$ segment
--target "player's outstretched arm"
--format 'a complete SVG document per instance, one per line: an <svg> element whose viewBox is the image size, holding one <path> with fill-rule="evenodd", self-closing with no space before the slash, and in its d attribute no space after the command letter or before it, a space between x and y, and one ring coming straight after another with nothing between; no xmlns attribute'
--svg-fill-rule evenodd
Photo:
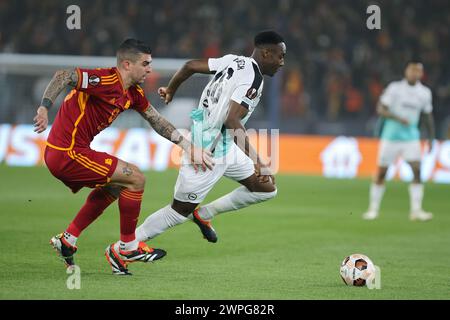
<svg viewBox="0 0 450 320"><path fill-rule="evenodd" d="M66 86L69 85L75 87L78 81L78 75L75 69L70 70L57 70L52 79L48 85L43 95L40 105L37 110L37 115L33 118L34 122L35 132L40 133L46 130L48 123L48 109L50 109L56 99Z"/></svg>
<svg viewBox="0 0 450 320"><path fill-rule="evenodd" d="M190 155L190 159L195 168L200 167L204 170L207 168L211 170L214 166L214 162L212 158L212 154L208 151L196 147L192 144L168 121L164 117L159 114L159 112L150 105L145 112L141 112L142 117L146 120L155 131L162 136L175 144L179 146L186 152Z"/></svg>
<svg viewBox="0 0 450 320"><path fill-rule="evenodd" d="M157 90L162 100L167 104L171 101L176 92L178 88L181 84L195 73L209 74L212 72L209 70L208 59L201 59L197 60L191 60L186 62L181 69L178 70L171 79L167 87L162 87Z"/></svg>
<svg viewBox="0 0 450 320"><path fill-rule="evenodd" d="M244 107L231 99L227 117L224 124L227 129L231 130L234 137L234 140L237 145L253 162L255 166L256 175L261 178L261 182L268 182L271 178L273 183L275 183L275 179L270 170L261 160L261 159L256 151L250 143L250 140L245 128L242 124L240 119L244 118L247 114L249 110Z"/></svg>

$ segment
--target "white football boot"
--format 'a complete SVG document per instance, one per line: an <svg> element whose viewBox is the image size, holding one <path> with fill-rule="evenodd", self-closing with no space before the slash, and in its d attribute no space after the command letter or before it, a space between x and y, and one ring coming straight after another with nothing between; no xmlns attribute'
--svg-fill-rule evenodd
<svg viewBox="0 0 450 320"><path fill-rule="evenodd" d="M414 211L410 213L409 219L412 221L428 221L432 219L433 218L433 214L429 212L426 212L422 210L417 210L419 211Z"/></svg>
<svg viewBox="0 0 450 320"><path fill-rule="evenodd" d="M378 212L373 210L370 210L366 212L363 215L363 219L366 220L373 220L378 218L379 214Z"/></svg>

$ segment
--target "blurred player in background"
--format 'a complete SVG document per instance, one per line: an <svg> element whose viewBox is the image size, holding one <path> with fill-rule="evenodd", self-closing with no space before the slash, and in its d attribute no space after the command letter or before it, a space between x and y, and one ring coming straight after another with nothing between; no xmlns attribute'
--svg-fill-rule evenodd
<svg viewBox="0 0 450 320"><path fill-rule="evenodd" d="M409 187L410 203L410 220L426 221L432 219L432 214L422 210L422 202L424 191L420 173L421 157L420 132L419 125L421 116L427 130L429 141L429 150L431 150L435 136L434 123L432 115L432 95L431 90L420 82L423 75L423 64L417 61L411 61L406 66L404 79L400 81L395 81L389 84L381 96L377 106L377 113L384 118L384 122L381 134L381 140L378 159L378 170L375 179L370 188L370 202L368 211L362 217L367 220L376 219L379 215L379 208L385 189L385 178L389 165L393 164L400 156L411 165L414 176L413 180Z"/></svg>
<svg viewBox="0 0 450 320"><path fill-rule="evenodd" d="M204 237L210 242L217 242L217 235L210 222L215 215L271 199L277 194L274 178L270 170L262 161L251 145L244 126L260 100L263 89L263 75L273 76L284 64L286 48L283 38L274 31L265 31L256 35L254 41L255 48L251 57L229 55L216 59L190 60L174 75L167 86L159 89L160 96L166 104L170 102L181 84L195 73L214 74L213 78L204 89L197 108L190 114L193 121L191 133L193 143L213 152L216 164L211 171L196 172L187 162L186 155L184 155L176 184L172 203L150 215L136 231L136 236L139 241L146 241L155 237L169 228L191 219L198 225ZM243 185L228 194L202 207L197 207L223 175L238 182Z"/></svg>
<svg viewBox="0 0 450 320"><path fill-rule="evenodd" d="M48 126L48 110L61 92L69 85L74 88L65 98L58 112L48 137L45 153L45 161L50 172L67 186L75 193L84 187L94 188L87 198L86 202L64 232L52 238L50 242L68 266L74 265L73 255L77 252L76 242L81 233L85 229L113 202L118 199L120 215L120 240L106 249L106 257L112 268L114 274L129 274L126 264L137 261L146 262L160 259L166 254L164 250L150 248L144 243L136 240L135 234L145 183L145 176L136 166L121 160L109 154L90 149L90 143L97 134L111 124L121 112L132 109L140 113L157 132L182 148L194 163L200 163L203 169L212 167L212 159L185 139L177 130L154 109L146 98L143 90L140 86L151 72L152 57L150 48L140 40L128 39L122 43L117 52L117 67L100 69L78 69L57 71L45 91L35 119L35 131L41 134Z"/></svg>

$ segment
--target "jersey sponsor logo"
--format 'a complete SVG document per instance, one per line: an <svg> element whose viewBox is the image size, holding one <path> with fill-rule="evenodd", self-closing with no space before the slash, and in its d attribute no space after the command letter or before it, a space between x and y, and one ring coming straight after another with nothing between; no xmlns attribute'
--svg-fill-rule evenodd
<svg viewBox="0 0 450 320"><path fill-rule="evenodd" d="M91 86L95 86L99 84L100 82L100 78L96 75L91 75L88 80L88 82Z"/></svg>
<svg viewBox="0 0 450 320"><path fill-rule="evenodd" d="M193 193L189 193L188 195L188 199L192 201L197 199L198 195L197 197L197 194Z"/></svg>
<svg viewBox="0 0 450 320"><path fill-rule="evenodd" d="M402 105L403 107L407 109L414 110L419 109L419 106L417 105L406 102L405 101Z"/></svg>
<svg viewBox="0 0 450 320"><path fill-rule="evenodd" d="M247 91L246 96L246 97L252 100L256 98L257 94L257 90L255 88L251 88Z"/></svg>
<svg viewBox="0 0 450 320"><path fill-rule="evenodd" d="M237 66L237 70L240 70L245 68L245 61L244 59L236 58L232 61L236 62Z"/></svg>

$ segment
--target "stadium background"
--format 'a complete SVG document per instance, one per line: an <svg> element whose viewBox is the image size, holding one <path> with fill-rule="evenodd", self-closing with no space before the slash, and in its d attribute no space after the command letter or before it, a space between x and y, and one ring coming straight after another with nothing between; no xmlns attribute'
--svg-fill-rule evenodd
<svg viewBox="0 0 450 320"><path fill-rule="evenodd" d="M90 57L106 57L100 62L105 66L114 64L115 47L126 37L136 37L151 44L155 61L155 71L145 84L145 92L154 105L179 128L189 128L188 111L194 107L207 77L186 83L171 106L163 107L155 93L159 86L164 85L185 59L215 57L228 53L251 54L252 36L261 29L274 28L285 36L288 49L285 68L272 79L267 79L262 102L248 123L248 128L279 128L281 136L280 171L330 175L326 166L334 165L329 158L340 164L330 176L339 177L368 176L374 171L377 148L376 141L358 140L356 146L354 141L341 139L332 145L331 156L322 154L333 141L335 136L356 137L373 137L376 127L375 103L387 83L401 78L406 61L419 56L425 65L424 83L432 89L437 138L444 141L450 136L450 103L449 22L448 1L435 0L431 6L422 1L384 1L381 6L381 30L369 30L366 26L367 6L377 2L363 1L317 1L313 2L291 1L262 1L256 6L249 1L235 1L231 6L222 1L175 1L153 2L100 0L93 3L86 1L44 1L37 3L33 1L1 2L0 7L0 47L1 57L0 82L2 89L0 100L0 124L29 124L47 83L57 67L71 67L75 65L98 66ZM19 147L28 140L38 139L42 136L25 136L3 127L0 145L0 160L10 165L39 164L36 147ZM430 157L425 180L450 182L450 144L446 143ZM68 15L65 8L75 3L81 8L81 30L69 30L66 26ZM298 140L293 144L282 137L286 134L318 135L326 136L314 152L308 152L308 145L317 144L317 140ZM134 114L125 114L113 125L120 128L146 127L144 121ZM136 153L147 158L141 168L163 169L173 164L165 159L166 165L152 165L154 157L144 150ZM411 179L411 172L405 164L400 163L390 171L389 178L399 175L405 180ZM306 157L292 157L292 146L305 153ZM40 60L33 56L17 56L16 54L39 54ZM111 146L103 151L119 150L120 146ZM124 151L126 160L138 161ZM62 57L58 60L54 55L69 55L73 58Z"/></svg>
<svg viewBox="0 0 450 320"><path fill-rule="evenodd" d="M383 220L372 227L360 221L359 213L366 209L369 178L374 169L377 148L375 103L388 82L402 78L405 64L410 58L421 57L425 68L424 83L432 89L438 148L424 158L424 180L448 183L450 179L450 45L450 6L447 0L343 1L199 1L40 0L0 1L0 179L7 182L0 187L1 242L10 247L29 239L37 240L29 248L43 253L35 261L38 275L29 272L28 264L15 250L1 258L3 289L1 298L119 298L123 287L94 273L83 276L87 293L68 292L64 285L66 274L47 278L48 268L58 271L59 264L47 256L46 237L64 227L83 202L83 196L73 196L41 166L24 169L41 163L45 135L33 134L31 124L43 92L55 70L62 67L115 65L114 50L125 37L136 37L149 43L153 49L154 72L144 85L147 96L161 113L180 128L189 128L188 111L195 106L207 78L199 76L183 85L171 106L163 106L155 93L158 86L164 85L185 59L214 57L229 53L250 54L254 33L269 28L278 30L285 38L288 50L285 66L274 78L266 78L263 99L248 123L250 129L280 129L279 188L284 190L275 202L243 210L244 214L216 221L223 240L217 251L205 246L190 226L181 226L177 231L157 239L193 275L182 284L174 285L164 270L176 273L180 270L169 261L152 267L162 278L153 282L154 288L167 290L163 281L169 281L174 287L164 293L146 288L138 279L130 280L140 293L126 291L129 298L183 299L188 298L298 299L311 298L429 298L448 299L448 275L449 255L448 185L426 185L425 206L436 214L436 221L424 226L407 225L406 214L408 208L406 186L401 182L392 182L383 205ZM143 206L144 216L167 203L170 198L176 174L171 156L175 151L150 130L140 117L130 112L122 114L95 144L145 169L150 182ZM385 276L381 292L343 291L335 270L343 255L362 250L381 265ZM117 217L110 215L89 229L80 258L84 268L107 270L100 254L102 246L117 235ZM375 3L381 7L381 30L366 29L367 7ZM68 30L66 8L74 3L81 8L81 30ZM389 176L411 179L409 168L399 162ZM232 189L226 181L211 193L210 200ZM197 281L217 281L209 290L200 291ZM256 265L268 255L280 257L263 265ZM210 273L207 277L197 270L199 260ZM347 181L324 179L321 175L332 178L364 177ZM252 266L246 277L235 277L248 265ZM218 265L229 265L222 277ZM232 284L248 288L236 293ZM260 251L257 243L267 243L267 236L271 241ZM278 285L260 285L270 278ZM22 226L19 219L26 219L32 226ZM146 272L145 266L136 266L138 273ZM54 107L50 114L50 122L58 109ZM400 268L410 268L410 278ZM430 267L441 271L427 273Z"/></svg>

